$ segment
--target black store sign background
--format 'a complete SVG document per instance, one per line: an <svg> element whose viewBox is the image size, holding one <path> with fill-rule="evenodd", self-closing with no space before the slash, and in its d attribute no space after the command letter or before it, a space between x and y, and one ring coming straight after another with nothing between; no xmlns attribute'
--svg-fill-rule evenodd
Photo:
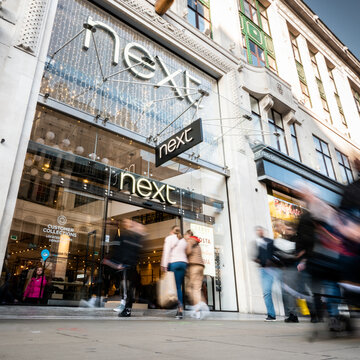
<svg viewBox="0 0 360 360"><path fill-rule="evenodd" d="M156 167L157 167L170 160L203 141L202 122L200 118L195 121L177 133L160 144L155 148L155 163Z"/></svg>

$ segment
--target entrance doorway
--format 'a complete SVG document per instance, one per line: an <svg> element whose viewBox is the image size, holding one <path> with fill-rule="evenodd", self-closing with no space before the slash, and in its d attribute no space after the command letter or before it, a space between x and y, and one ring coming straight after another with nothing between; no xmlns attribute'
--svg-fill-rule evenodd
<svg viewBox="0 0 360 360"><path fill-rule="evenodd" d="M110 200L108 203L106 224L111 224L111 222L118 224L121 220L130 219L143 225L146 234L144 237L136 268L137 278L132 280L135 281L133 298L136 299L133 306L144 308L154 308L157 306L156 295L156 284L160 277L161 273L160 263L161 259L164 240L174 225L181 225L181 218L178 216L159 211L139 207L116 201ZM122 291L120 285L119 277L114 277L106 280L111 282L103 288L103 294L107 298L106 307L113 307L118 306ZM110 250L109 244L115 235L113 226L107 226L105 231L104 256L108 254ZM104 268L104 279L109 276Z"/></svg>

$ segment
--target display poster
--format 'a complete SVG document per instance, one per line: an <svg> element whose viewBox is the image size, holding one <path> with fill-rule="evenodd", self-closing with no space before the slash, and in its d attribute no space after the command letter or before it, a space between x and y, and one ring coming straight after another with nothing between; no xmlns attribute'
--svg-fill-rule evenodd
<svg viewBox="0 0 360 360"><path fill-rule="evenodd" d="M302 209L299 205L268 195L268 200L273 231L274 233L274 238L284 238L291 237L292 233L289 228L295 229L300 217L302 213Z"/></svg>
<svg viewBox="0 0 360 360"><path fill-rule="evenodd" d="M212 227L191 223L190 226L191 231L201 240L200 244L202 252L202 256L205 264L204 275L208 275L214 277L215 275L215 268L214 245L214 236Z"/></svg>

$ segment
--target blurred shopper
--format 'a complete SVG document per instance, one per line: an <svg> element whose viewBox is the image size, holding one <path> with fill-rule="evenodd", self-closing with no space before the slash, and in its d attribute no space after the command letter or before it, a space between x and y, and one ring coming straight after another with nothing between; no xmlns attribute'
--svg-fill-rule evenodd
<svg viewBox="0 0 360 360"><path fill-rule="evenodd" d="M45 287L47 283L47 281L44 275L43 274L43 269L41 266L37 266L35 270L33 276L29 282L25 290L23 297L23 301L27 302L28 303L37 304L43 298L44 290Z"/></svg>
<svg viewBox="0 0 360 360"><path fill-rule="evenodd" d="M188 263L186 252L187 246L187 241L182 237L179 225L173 226L169 235L165 238L162 257L161 262L161 267L162 271L170 271L174 272L177 290L178 300L178 306L176 316L177 319L182 319L184 310L183 301L183 297L182 286L184 281L185 273Z"/></svg>
<svg viewBox="0 0 360 360"><path fill-rule="evenodd" d="M359 282L360 226L359 218L356 215L356 201L348 198L352 205L348 208L352 211L344 212L333 208L315 196L310 189L301 189L302 196L307 203L307 206L315 223L315 240L311 256L304 260L302 266L306 268L312 276L313 290L315 295L323 292L323 296L326 298L327 308L330 317L329 322L330 326L330 330L337 331L341 328L341 318L339 314L338 306L341 295L338 283L344 280L355 282Z"/></svg>
<svg viewBox="0 0 360 360"><path fill-rule="evenodd" d="M276 321L276 316L272 298L272 287L274 282L277 278L278 270L275 266L274 261L274 240L265 237L265 229L258 225L255 229L257 237L256 242L257 253L254 261L260 265L260 274L263 293L265 303L267 310L267 317L264 321Z"/></svg>
<svg viewBox="0 0 360 360"><path fill-rule="evenodd" d="M202 319L208 310L208 306L202 300L201 292L204 275L204 263L201 250L200 243L201 240L193 234L192 230L188 230L185 234L184 237L187 242L187 246L186 253L188 257L188 267L186 273L186 293L189 299L192 306L193 311L192 316L198 319Z"/></svg>
<svg viewBox="0 0 360 360"><path fill-rule="evenodd" d="M290 323L298 323L297 306L296 300L297 298L297 291L299 279L297 268L296 268L298 256L296 252L296 232L293 223L284 223L280 222L276 224L274 230L283 236L275 239L274 240L274 254L281 265L281 269L282 295L285 314L285 322Z"/></svg>

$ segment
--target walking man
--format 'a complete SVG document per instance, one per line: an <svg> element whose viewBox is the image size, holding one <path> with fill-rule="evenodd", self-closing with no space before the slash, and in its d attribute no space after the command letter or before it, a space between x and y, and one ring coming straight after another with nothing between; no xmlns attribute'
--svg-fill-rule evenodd
<svg viewBox="0 0 360 360"><path fill-rule="evenodd" d="M257 253L256 257L254 261L260 265L260 271L261 281L264 299L267 310L267 317L264 321L276 321L276 316L272 298L272 287L276 276L277 270L274 266L273 259L273 253L274 247L273 240L265 237L265 229L258 225L255 229L257 237L256 240Z"/></svg>

